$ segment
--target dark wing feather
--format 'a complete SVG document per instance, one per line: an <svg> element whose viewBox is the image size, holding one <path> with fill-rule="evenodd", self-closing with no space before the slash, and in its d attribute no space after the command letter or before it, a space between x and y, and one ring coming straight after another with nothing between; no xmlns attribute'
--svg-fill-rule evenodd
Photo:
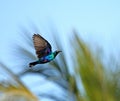
<svg viewBox="0 0 120 101"><path fill-rule="evenodd" d="M43 38L43 37L38 34L34 34L33 37L34 46L36 51L37 57L40 58L47 55L51 53L52 49L52 48L49 42Z"/></svg>

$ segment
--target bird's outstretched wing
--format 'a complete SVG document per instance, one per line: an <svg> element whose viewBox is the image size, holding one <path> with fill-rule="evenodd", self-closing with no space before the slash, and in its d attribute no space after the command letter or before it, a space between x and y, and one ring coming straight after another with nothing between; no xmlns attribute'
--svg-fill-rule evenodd
<svg viewBox="0 0 120 101"><path fill-rule="evenodd" d="M49 54L52 52L52 48L49 42L43 38L43 37L38 34L34 34L33 37L33 41L36 52L38 58L40 58Z"/></svg>

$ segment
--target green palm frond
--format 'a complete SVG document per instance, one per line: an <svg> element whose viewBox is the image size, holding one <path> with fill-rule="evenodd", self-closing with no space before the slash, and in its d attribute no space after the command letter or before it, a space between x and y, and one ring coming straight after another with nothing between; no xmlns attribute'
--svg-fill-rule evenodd
<svg viewBox="0 0 120 101"><path fill-rule="evenodd" d="M63 49L65 48L61 40L58 40L60 36L58 36L56 31L53 31L53 38L55 42L57 49L60 49L64 51L53 61L48 64L44 65L39 65L38 64L37 69L29 69L27 65L29 64L24 65L23 69L24 69L22 72L17 74L17 76L16 76L11 73L10 74L14 75L11 77L20 85L15 86L11 86L6 89L0 85L1 92L2 91L10 91L10 89L14 88L15 92L21 92L21 89L23 92L27 92L28 93L23 93L23 95L33 95L31 96L34 100L34 95L27 90L25 86L18 79L23 77L27 74L37 74L41 76L42 75L46 80L55 84L63 91L65 95L64 94L62 98L55 97L57 96L50 94L43 94L39 93L38 96L43 97L41 96L52 99L56 101L119 101L120 97L120 82L119 78L120 76L119 69L117 69L114 72L107 68L102 62L102 61L97 52L95 53L94 54L90 46L88 45L80 38L78 33L74 31L72 40L69 43L74 47L70 47L72 51L71 53L70 51L70 57L71 57L69 60L66 56L65 51L69 52L69 48L68 46L68 50ZM17 48L19 50L18 57L27 62L24 63L28 63L30 59L31 60L36 58L35 54L34 54L27 48L23 46L18 45ZM31 41L32 43L32 34L30 37L30 32L24 29L23 31L24 33L24 37L26 45L28 42L28 47L33 47ZM69 61L71 58L72 63L71 62L72 66L70 68L69 66ZM116 64L112 64L112 62L111 61L112 68L116 68ZM73 73L70 72L70 69L72 69ZM82 86L82 90L80 89L81 87L79 86ZM6 67L4 66L2 65L2 67Z"/></svg>
<svg viewBox="0 0 120 101"><path fill-rule="evenodd" d="M0 101L38 101L37 97L34 97L36 96L32 94L24 85L16 75L2 63L0 63L0 70L2 70L1 73L3 70L3 75L1 74L4 78L5 77L6 77L6 80L3 79L0 83L0 93L1 93L0 97Z"/></svg>
<svg viewBox="0 0 120 101"><path fill-rule="evenodd" d="M90 47L86 46L86 44L82 41L80 40L79 36L75 33L75 41L77 45L75 47L76 56L77 60L77 66L76 73L79 74L79 75L82 80L82 84L83 84L86 95L85 100L86 98L90 101L118 101L119 97L120 96L115 96L120 94L120 93L118 93L120 90L120 86L118 85L119 81L118 77L120 77L117 75L116 79L114 79L113 78L115 78L115 75L107 69L106 68L101 61L99 57L97 57L97 55L91 52ZM112 68L115 68L115 66L114 64ZM113 79L109 79L111 78L112 78ZM116 75L116 72L115 73Z"/></svg>

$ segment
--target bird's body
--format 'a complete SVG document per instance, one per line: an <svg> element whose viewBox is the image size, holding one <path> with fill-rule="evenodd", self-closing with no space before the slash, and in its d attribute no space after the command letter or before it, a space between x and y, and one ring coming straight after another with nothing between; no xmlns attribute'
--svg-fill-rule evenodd
<svg viewBox="0 0 120 101"><path fill-rule="evenodd" d="M29 67L35 66L37 64L43 64L51 61L56 57L59 52L60 52L62 51L57 51L57 50L53 52L52 53L52 48L48 41L43 38L43 37L38 34L34 34L33 36L34 46L36 51L37 57L38 55L38 60L34 62L31 62L29 65Z"/></svg>
<svg viewBox="0 0 120 101"><path fill-rule="evenodd" d="M52 53L48 55L40 58L39 61L40 63L44 63L49 62L53 60L55 58L54 53Z"/></svg>

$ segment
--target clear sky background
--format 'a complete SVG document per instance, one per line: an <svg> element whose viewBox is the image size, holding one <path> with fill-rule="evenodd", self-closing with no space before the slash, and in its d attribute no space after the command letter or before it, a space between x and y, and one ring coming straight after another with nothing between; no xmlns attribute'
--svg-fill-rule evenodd
<svg viewBox="0 0 120 101"><path fill-rule="evenodd" d="M104 51L106 55L115 54L119 59L120 45L120 0L33 0L4 0L0 0L0 47L1 45L0 52L0 59L3 61L7 60L8 53L10 45L13 42L17 39L19 40L19 36L20 26L30 29L31 28L33 22L35 24L43 35L47 37L48 29L50 30L52 24L57 29L64 41L69 37L67 36L71 36L71 32L74 28L75 29L79 32L81 37L86 41L89 43L93 44L98 45L103 48Z"/></svg>
<svg viewBox="0 0 120 101"><path fill-rule="evenodd" d="M119 36L120 38L120 27L119 29L120 23L120 1L118 0L66 0L36 0L32 1L28 0L19 0L21 1L15 0L0 0L0 44L2 48L1 48L0 52L4 52L4 46L9 43L9 42L15 38L17 38L18 30L20 30L20 26L22 26L26 28L30 26L32 21L40 30L43 34L47 34L47 29L50 28L51 24L52 23L61 35L61 36L66 37L64 36L69 36L72 29L76 29L81 35L81 37L82 37L89 42L93 43L97 43L99 45L108 52L113 52L115 53L119 51L120 44Z"/></svg>

